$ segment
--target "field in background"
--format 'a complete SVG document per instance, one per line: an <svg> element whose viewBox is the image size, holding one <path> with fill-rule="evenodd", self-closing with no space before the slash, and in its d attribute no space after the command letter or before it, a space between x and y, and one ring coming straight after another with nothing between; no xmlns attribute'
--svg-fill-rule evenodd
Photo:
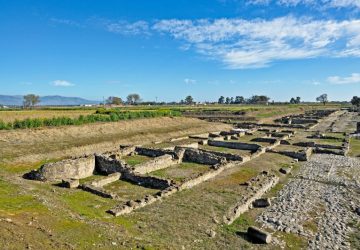
<svg viewBox="0 0 360 250"><path fill-rule="evenodd" d="M248 117L253 117L257 120L272 118L283 115L303 112L307 110L329 108L338 108L343 106L340 104L335 104L331 103L326 105L318 104L302 104L292 105L288 104L278 105L279 104L271 105L192 105L172 105L150 106L139 105L135 106L125 106L114 108L123 111L137 112L146 111L168 110L179 111L187 115L198 113L206 114L217 113L223 113L241 115ZM77 118L81 115L83 116L95 114L97 110L101 110L104 108L84 107L63 107L59 108L46 107L29 110L13 109L15 110L0 109L0 121L7 123L17 120L21 121L26 119L64 117L73 118L71 119Z"/></svg>
<svg viewBox="0 0 360 250"><path fill-rule="evenodd" d="M62 117L64 116L72 118L76 118L80 116L81 115L87 115L92 114L97 110L93 109L80 108L78 109L68 109L64 108L66 109L45 109L23 110L11 110L9 111L5 109L3 110L0 109L0 120L1 120L7 123L12 122L16 120L22 120L30 118L30 119L39 118L43 118Z"/></svg>

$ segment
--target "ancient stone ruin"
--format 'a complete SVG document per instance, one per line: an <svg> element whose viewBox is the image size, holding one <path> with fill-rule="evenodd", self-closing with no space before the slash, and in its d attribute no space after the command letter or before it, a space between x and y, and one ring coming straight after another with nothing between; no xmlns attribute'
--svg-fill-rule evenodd
<svg viewBox="0 0 360 250"><path fill-rule="evenodd" d="M313 153L328 153L333 154L337 152L345 154L348 149L348 137L345 135L343 145L332 145L318 142L325 139L339 140L327 135L309 134L306 130L314 126L323 118L334 112L333 110L307 112L303 115L290 116L284 117L271 124L258 124L246 122L234 124L235 128L228 131L221 131L172 139L165 142L158 142L151 145L122 145L115 151L83 156L45 164L38 169L25 174L24 178L57 183L66 188L77 188L105 198L119 200L119 204L105 212L116 216L127 214L172 195L211 179L217 176L228 168L239 167L243 164L267 152L285 155L292 158L296 161L307 161ZM263 207L271 205L269 198L262 198L264 194L279 182L278 174L287 174L291 173L291 167L285 168L279 168L279 173L264 171L245 183L247 187L247 194L239 198L238 202L232 206L224 216L224 224L230 224L243 213L253 207ZM130 199L125 201L108 186L121 181L152 190L153 192L137 199ZM180 178L165 175L169 169L181 170L182 164L193 164L202 170ZM268 242L268 236L265 235L263 241ZM306 137L302 134L306 132Z"/></svg>

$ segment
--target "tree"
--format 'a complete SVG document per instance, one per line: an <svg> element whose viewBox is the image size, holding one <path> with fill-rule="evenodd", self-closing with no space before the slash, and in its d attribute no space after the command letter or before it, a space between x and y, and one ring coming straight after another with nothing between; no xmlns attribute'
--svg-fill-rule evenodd
<svg viewBox="0 0 360 250"><path fill-rule="evenodd" d="M135 94L129 94L127 97L127 103L130 104L135 104L139 102L140 102L141 99L139 94L133 93Z"/></svg>
<svg viewBox="0 0 360 250"><path fill-rule="evenodd" d="M240 96L236 96L235 98L235 102L233 103L237 104L241 104L245 102L245 101L244 97Z"/></svg>
<svg viewBox="0 0 360 250"><path fill-rule="evenodd" d="M32 94L28 94L23 97L24 98L23 103L24 107L31 107L39 103L40 101L40 97L36 95Z"/></svg>
<svg viewBox="0 0 360 250"><path fill-rule="evenodd" d="M231 100L229 97L226 97L226 101L225 102L226 104L230 104Z"/></svg>
<svg viewBox="0 0 360 250"><path fill-rule="evenodd" d="M328 99L327 94L323 94L321 95L315 99L317 100L315 101L321 102L325 105L328 101Z"/></svg>
<svg viewBox="0 0 360 250"><path fill-rule="evenodd" d="M194 102L193 97L189 95L189 97L188 95L185 99L185 103L189 105L193 104Z"/></svg>
<svg viewBox="0 0 360 250"><path fill-rule="evenodd" d="M293 104L299 104L301 102L301 98L299 97L295 97L297 98L291 98L290 103Z"/></svg>
<svg viewBox="0 0 360 250"><path fill-rule="evenodd" d="M249 103L252 104L268 104L268 102L270 99L270 98L264 95L259 95L261 96L255 95L253 96L249 99Z"/></svg>
<svg viewBox="0 0 360 250"><path fill-rule="evenodd" d="M358 107L360 106L360 97L356 96L354 96L351 101L351 104Z"/></svg>
<svg viewBox="0 0 360 250"><path fill-rule="evenodd" d="M234 104L234 98L232 96L230 99L230 103L233 104Z"/></svg>
<svg viewBox="0 0 360 250"><path fill-rule="evenodd" d="M109 97L106 101L106 103L111 105L111 104L115 105L119 105L123 103L122 99L120 97L116 97L113 96Z"/></svg>
<svg viewBox="0 0 360 250"><path fill-rule="evenodd" d="M225 100L224 96L221 96L218 101L219 104L224 104Z"/></svg>

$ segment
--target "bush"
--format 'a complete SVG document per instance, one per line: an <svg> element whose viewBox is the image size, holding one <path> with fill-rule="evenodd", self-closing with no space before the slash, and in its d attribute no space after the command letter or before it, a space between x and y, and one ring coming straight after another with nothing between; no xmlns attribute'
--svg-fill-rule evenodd
<svg viewBox="0 0 360 250"><path fill-rule="evenodd" d="M10 127L8 126L9 125L4 122L5 121L0 120L0 130L10 129Z"/></svg>
<svg viewBox="0 0 360 250"><path fill-rule="evenodd" d="M87 116L81 115L77 118L64 117L42 118L36 118L32 119L28 118L24 120L16 120L7 124L0 120L0 130L11 129L18 129L35 128L47 126L50 127L62 126L71 125L79 125L91 123L102 122L116 122L122 120L133 119L148 118L152 117L179 116L182 114L179 110L162 110L130 111L123 111L119 109L108 109L100 108L94 114L86 115Z"/></svg>

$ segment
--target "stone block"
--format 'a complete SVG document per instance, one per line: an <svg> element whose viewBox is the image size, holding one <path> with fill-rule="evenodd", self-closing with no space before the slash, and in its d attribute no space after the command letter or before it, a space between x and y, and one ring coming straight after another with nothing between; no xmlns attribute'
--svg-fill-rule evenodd
<svg viewBox="0 0 360 250"><path fill-rule="evenodd" d="M62 186L66 188L76 188L80 185L79 180L80 179L63 179L61 185Z"/></svg>
<svg viewBox="0 0 360 250"><path fill-rule="evenodd" d="M270 233L267 232L256 227L251 226L251 227L248 228L247 233L249 237L258 241L262 243L266 243L267 244L271 243L272 238Z"/></svg>
<svg viewBox="0 0 360 250"><path fill-rule="evenodd" d="M282 167L284 168L280 168L279 172L283 174L287 174L291 173L291 168L287 167Z"/></svg>
<svg viewBox="0 0 360 250"><path fill-rule="evenodd" d="M271 205L271 202L269 198L259 198L261 199L257 199L252 203L253 207L260 208L267 207Z"/></svg>

